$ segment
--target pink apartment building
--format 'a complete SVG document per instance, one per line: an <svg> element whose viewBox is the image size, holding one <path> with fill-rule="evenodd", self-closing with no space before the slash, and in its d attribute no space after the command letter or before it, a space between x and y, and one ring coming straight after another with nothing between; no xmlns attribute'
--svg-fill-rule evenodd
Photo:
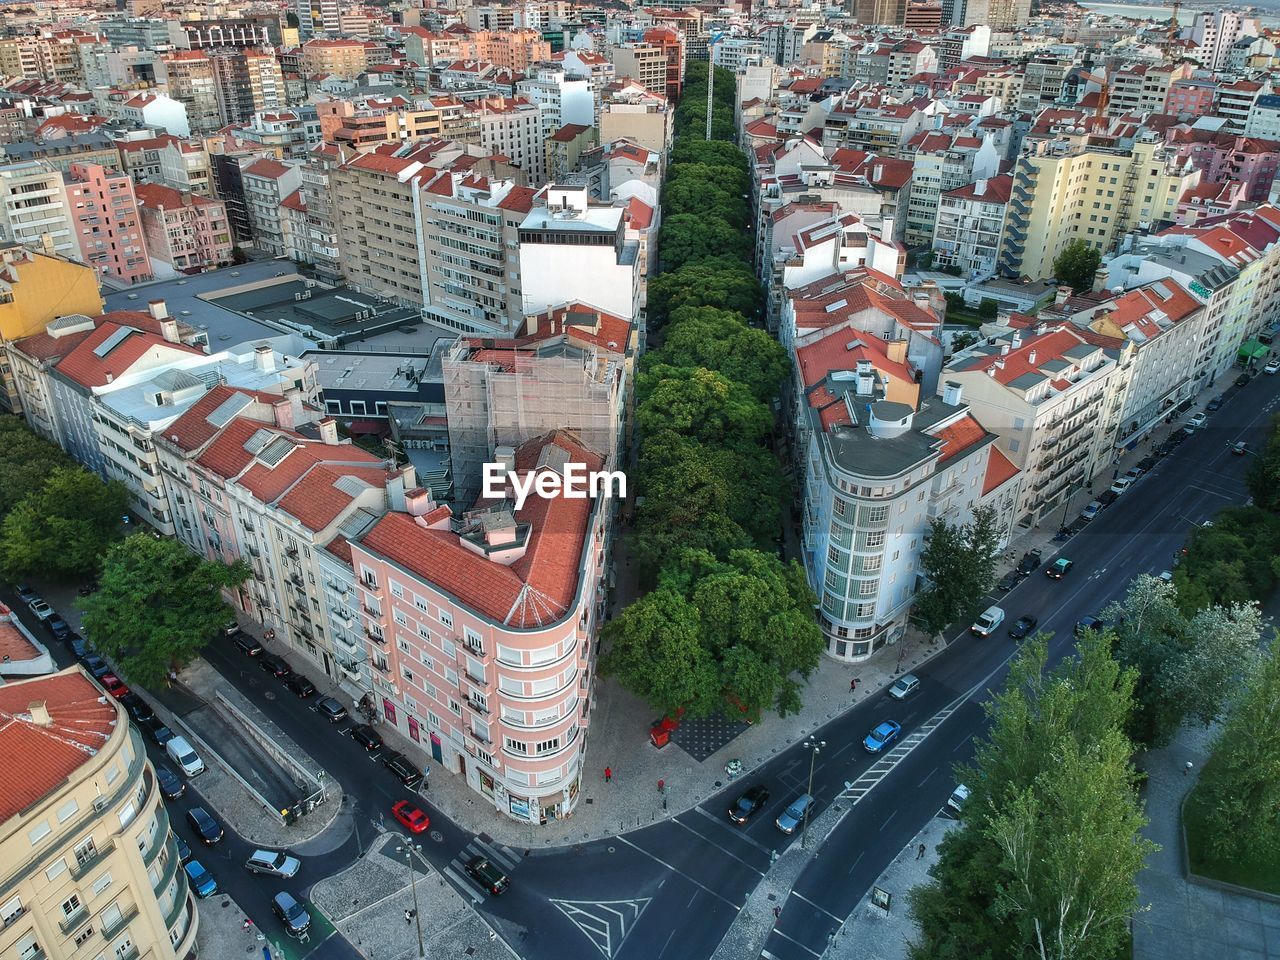
<svg viewBox="0 0 1280 960"><path fill-rule="evenodd" d="M135 189L147 248L151 257L166 264L176 272L196 272L230 264L233 241L224 202L157 184L140 184Z"/></svg>
<svg viewBox="0 0 1280 960"><path fill-rule="evenodd" d="M386 513L361 536L329 548L350 553L378 706L386 720L505 815L535 824L570 815L578 799L589 714L594 655L592 645L601 611L609 511L606 500L530 497L518 512L509 501L481 503L458 523L421 488L406 495L407 512ZM561 430L497 452L517 473L561 471L566 462L585 463L587 471L600 469L603 459Z"/></svg>
<svg viewBox="0 0 1280 960"><path fill-rule="evenodd" d="M1165 112L1177 116L1187 115L1198 117L1211 113L1217 88L1216 81L1189 79L1179 79L1170 84L1166 97Z"/></svg>
<svg viewBox="0 0 1280 960"><path fill-rule="evenodd" d="M64 177L72 221L79 245L82 261L93 268L100 276L111 278L123 285L131 285L153 279L132 181L125 173L95 164L72 164Z"/></svg>

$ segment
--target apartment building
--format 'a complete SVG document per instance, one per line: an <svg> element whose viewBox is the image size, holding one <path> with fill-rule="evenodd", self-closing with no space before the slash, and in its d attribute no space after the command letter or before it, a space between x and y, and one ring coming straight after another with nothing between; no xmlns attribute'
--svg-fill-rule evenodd
<svg viewBox="0 0 1280 960"><path fill-rule="evenodd" d="M139 216L153 271L158 275L199 272L230 264L233 244L225 205L220 201L158 184L141 184L136 189Z"/></svg>
<svg viewBox="0 0 1280 960"><path fill-rule="evenodd" d="M1164 111L1172 84L1191 77L1194 69L1189 62L1175 65L1130 64L1114 71L1108 76L1109 96L1107 103L1107 116L1120 117L1127 113L1139 114L1160 113Z"/></svg>
<svg viewBox="0 0 1280 960"><path fill-rule="evenodd" d="M955 133L944 131L922 131L907 143L913 155L913 169L906 215L905 240L909 246L926 245L932 238L940 204L940 196L981 179L993 178L999 171L1001 158L990 137L983 138L966 129Z"/></svg>
<svg viewBox="0 0 1280 960"><path fill-rule="evenodd" d="M1214 11L1197 12L1186 37L1196 46L1190 55L1205 68L1216 72L1223 68L1233 45L1242 37L1262 37L1262 30L1256 17L1248 16L1241 12L1225 8Z"/></svg>
<svg viewBox="0 0 1280 960"><path fill-rule="evenodd" d="M586 78L571 78L563 65L553 62L533 64L529 75L515 85L517 94L537 106L542 116L542 138L544 142L566 124L577 124L588 128L594 126L596 109L592 94L590 81Z"/></svg>
<svg viewBox="0 0 1280 960"><path fill-rule="evenodd" d="M824 151L831 152L841 148L850 148L889 157L910 157L912 153L909 142L924 126L926 117L914 105L871 102L861 104L845 101L837 104L827 116L820 135Z"/></svg>
<svg viewBox="0 0 1280 960"><path fill-rule="evenodd" d="M671 145L674 133L674 109L665 97L651 92L637 81L623 79L606 86L603 92L598 125L602 144L620 140L629 140L649 150L664 156Z"/></svg>
<svg viewBox="0 0 1280 960"><path fill-rule="evenodd" d="M326 35L335 35L341 33L341 16L342 4L337 0L293 0L291 6L298 19L298 27L300 36L305 39Z"/></svg>
<svg viewBox="0 0 1280 960"><path fill-rule="evenodd" d="M72 211L81 260L95 270L105 283L114 286L127 286L153 279L132 179L127 174L95 164L73 164L69 172L64 175L68 206Z"/></svg>
<svg viewBox="0 0 1280 960"><path fill-rule="evenodd" d="M378 705L383 717L446 769L464 778L476 795L505 816L534 825L570 816L580 796L582 759L589 730L596 630L604 607L603 576L608 554L610 501L600 499L532 498L518 511L508 499L465 513L457 525L424 489L406 496L407 513L387 513L365 534L349 542ZM567 461L598 470L604 459L562 431L493 454L519 474L562 473ZM557 550L543 549L554 538Z"/></svg>
<svg viewBox="0 0 1280 960"><path fill-rule="evenodd" d="M1201 173L1201 183L1223 184L1237 181L1244 189L1245 200L1262 204L1268 200L1272 185L1280 169L1280 141L1229 133L1224 131L1202 130L1190 128L1172 142L1179 161L1187 161Z"/></svg>
<svg viewBox="0 0 1280 960"><path fill-rule="evenodd" d="M672 102L679 100L683 87L685 53L681 33L675 28L668 26L656 26L645 31L641 38L644 44L657 47L662 51L666 65L664 85L660 91Z"/></svg>
<svg viewBox="0 0 1280 960"><path fill-rule="evenodd" d="M592 51L571 49L552 53L552 61L563 66L566 76L572 79L583 79L587 80L593 103L593 115L592 126L599 126L601 107L605 89L615 81L616 70L611 60L601 54Z"/></svg>
<svg viewBox="0 0 1280 960"><path fill-rule="evenodd" d="M287 256L287 246L281 205L286 198L301 187L301 162L293 161L287 163L264 157L242 165L241 173L245 200L253 231L255 245L274 256Z"/></svg>
<svg viewBox="0 0 1280 960"><path fill-rule="evenodd" d="M935 266L959 268L969 279L985 279L996 275L1001 238L1003 234L1007 206L1011 196L1013 181L1011 175L1001 175L987 179L980 179L969 185L943 193L940 198L932 241Z"/></svg>
<svg viewBox="0 0 1280 960"><path fill-rule="evenodd" d="M327 143L310 151L300 171L302 200L306 207L306 255L304 259L311 264L316 276L321 282L335 284L341 281L342 271L339 262L339 249L336 226L334 220L334 200L332 190L333 171L340 161L340 151Z"/></svg>
<svg viewBox="0 0 1280 960"><path fill-rule="evenodd" d="M254 114L249 123L238 128L237 135L244 142L258 145L278 159L285 160L303 158L315 146L321 142L321 128L317 112L314 107L307 105L294 110L268 111Z"/></svg>
<svg viewBox="0 0 1280 960"><path fill-rule="evenodd" d="M552 52L551 45L537 29L510 29L506 30L485 30L474 34L476 58L491 63L512 74L524 74L533 63L549 60Z"/></svg>
<svg viewBox="0 0 1280 960"><path fill-rule="evenodd" d="M617 78L634 80L650 92L667 97L667 49L656 44L635 42L615 45L610 48L609 53Z"/></svg>
<svg viewBox="0 0 1280 960"><path fill-rule="evenodd" d="M352 80L367 69L368 61L365 42L353 39L340 39L314 38L305 42L301 49L301 69L307 75L326 74Z"/></svg>
<svg viewBox="0 0 1280 960"><path fill-rule="evenodd" d="M198 134L212 133L224 124L218 101L218 84L212 59L204 50L174 50L161 56L156 61L158 82L163 83L170 97L184 106L192 132Z"/></svg>
<svg viewBox="0 0 1280 960"><path fill-rule="evenodd" d="M858 23L871 26L876 25L902 25L905 19L907 0L855 0L854 7L855 16Z"/></svg>
<svg viewBox="0 0 1280 960"><path fill-rule="evenodd" d="M546 183L543 119L542 109L523 97L487 97L475 103L479 121L479 144L488 153L502 156L526 173L526 185L537 187Z"/></svg>
<svg viewBox="0 0 1280 960"><path fill-rule="evenodd" d="M220 115L224 124L246 123L255 113L285 108L287 98L283 75L278 59L268 50L220 48L210 52L217 84L216 90Z"/></svg>
<svg viewBox="0 0 1280 960"><path fill-rule="evenodd" d="M1038 324L981 342L955 355L943 372L944 381L959 383L977 420L998 437L999 448L1022 473L1020 497L1015 514L1019 526L1031 526L1072 505L1080 491L1087 490L1093 476L1111 463L1119 430L1125 378L1119 368L1118 351L1099 346L1067 324Z"/></svg>
<svg viewBox="0 0 1280 960"><path fill-rule="evenodd" d="M419 26L401 27L400 31L405 43L405 57L425 67L432 68L458 60L479 59L479 46L472 33L453 31L436 32Z"/></svg>
<svg viewBox="0 0 1280 960"><path fill-rule="evenodd" d="M0 687L0 709L8 720L0 733L0 754L23 758L23 776L6 778L0 801L0 882L4 889L0 949L8 956L30 960L40 957L73 957L88 947L123 959L143 956L157 960L194 960L199 919L169 826L169 817L140 734L122 707L77 666L52 675L10 680Z"/></svg>
<svg viewBox="0 0 1280 960"><path fill-rule="evenodd" d="M322 140L327 143L348 145L357 149L389 142L402 142L436 138L464 142L479 142L479 118L469 105L453 97L437 96L410 101L400 96L323 100L316 104Z"/></svg>
<svg viewBox="0 0 1280 960"><path fill-rule="evenodd" d="M78 230L74 224L62 173L51 164L35 160L0 165L0 241L27 245L47 253L79 259Z"/></svg>

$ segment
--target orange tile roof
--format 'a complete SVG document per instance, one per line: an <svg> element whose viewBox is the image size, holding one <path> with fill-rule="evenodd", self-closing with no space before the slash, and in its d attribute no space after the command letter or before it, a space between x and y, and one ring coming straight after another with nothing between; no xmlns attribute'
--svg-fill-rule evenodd
<svg viewBox="0 0 1280 960"><path fill-rule="evenodd" d="M278 506L314 532L323 530L341 515L356 498L342 490L335 484L344 477L354 477L376 489L384 488L387 477L386 469L379 468L361 468L346 466L316 465L278 501Z"/></svg>
<svg viewBox="0 0 1280 960"><path fill-rule="evenodd" d="M40 652L21 630L8 620L0 620L0 657L6 663L16 663L33 659L41 655ZM0 616L7 616L12 613L7 606L0 604ZM0 674L5 671L0 667Z"/></svg>
<svg viewBox="0 0 1280 960"><path fill-rule="evenodd" d="M165 341L159 334L137 328L129 321L118 323L106 320L97 325L94 331L63 357L54 367L58 373L86 387L99 387L128 372L134 364L153 351L158 355L164 351L202 355L203 351L195 347ZM94 350L117 331L126 328L133 328L131 332L103 356L98 356ZM103 316L120 316L123 312Z"/></svg>
<svg viewBox="0 0 1280 960"><path fill-rule="evenodd" d="M986 474L984 478L982 492L984 496L996 489L1018 474L1019 470L1007 456L994 444L988 447L989 457Z"/></svg>
<svg viewBox="0 0 1280 960"><path fill-rule="evenodd" d="M979 443L987 436L985 429L970 415L965 416L932 434L943 441L939 465L943 464Z"/></svg>

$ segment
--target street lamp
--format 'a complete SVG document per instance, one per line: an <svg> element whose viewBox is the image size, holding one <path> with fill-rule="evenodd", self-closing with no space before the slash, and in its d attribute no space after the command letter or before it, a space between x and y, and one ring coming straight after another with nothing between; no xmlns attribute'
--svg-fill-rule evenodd
<svg viewBox="0 0 1280 960"><path fill-rule="evenodd" d="M1069 510L1075 494L1080 490L1083 485L1079 483L1070 483L1064 493L1064 502L1062 519L1060 523L1059 534L1063 533L1067 527L1067 519Z"/></svg>
<svg viewBox="0 0 1280 960"><path fill-rule="evenodd" d="M414 907L414 917L416 924L419 950L418 957L425 957L425 951L419 905L416 889L416 872L413 867L413 856L415 852L422 854L420 845L406 843L402 846L397 846L396 851L405 853L410 876Z"/></svg>
<svg viewBox="0 0 1280 960"><path fill-rule="evenodd" d="M812 799L813 781L817 754L826 746L826 741L818 741L811 737L804 741L802 748L811 752L811 760L808 783L807 793ZM810 811L813 805L811 799L809 804L805 807L802 834L802 849L807 847L807 831L809 823Z"/></svg>

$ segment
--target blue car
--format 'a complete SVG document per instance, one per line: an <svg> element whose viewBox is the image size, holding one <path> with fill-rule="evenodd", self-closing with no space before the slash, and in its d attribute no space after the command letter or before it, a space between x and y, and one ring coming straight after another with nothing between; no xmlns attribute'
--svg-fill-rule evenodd
<svg viewBox="0 0 1280 960"><path fill-rule="evenodd" d="M192 889L198 898L206 898L218 892L217 883L213 877L199 861L193 859L183 865Z"/></svg>
<svg viewBox="0 0 1280 960"><path fill-rule="evenodd" d="M880 753L892 744L898 739L901 729L900 724L887 720L882 722L872 729L864 740L864 747L869 753L876 754Z"/></svg>

